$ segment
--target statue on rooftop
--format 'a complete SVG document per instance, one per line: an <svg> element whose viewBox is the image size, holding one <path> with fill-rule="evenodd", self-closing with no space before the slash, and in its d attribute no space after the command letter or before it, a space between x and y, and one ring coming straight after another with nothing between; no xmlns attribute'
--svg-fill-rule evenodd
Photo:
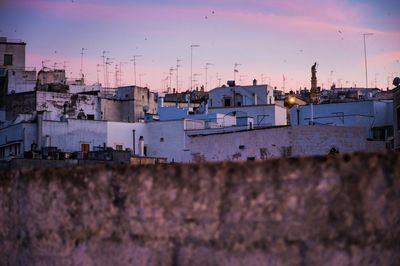
<svg viewBox="0 0 400 266"><path fill-rule="evenodd" d="M311 75L312 73L311 82L311 89L317 89L317 82L316 71L317 63L315 62L313 66L311 68Z"/></svg>

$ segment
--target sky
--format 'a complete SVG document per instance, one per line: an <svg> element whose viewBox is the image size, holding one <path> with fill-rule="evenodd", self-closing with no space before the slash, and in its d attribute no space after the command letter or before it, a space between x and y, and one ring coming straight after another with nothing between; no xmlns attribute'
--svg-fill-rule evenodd
<svg viewBox="0 0 400 266"><path fill-rule="evenodd" d="M65 68L68 78L79 78L81 63L86 83L105 82L102 52L105 51L110 63L107 68L109 85L131 85L135 83L133 57L136 62L136 85L147 86L154 91L164 91L168 85L183 92L191 87L191 68L193 75L192 87L204 85L209 90L236 78L236 84L249 85L257 78L258 83L268 84L287 91L310 87L311 67L317 61L318 85L325 88L334 83L338 86L349 87L366 87L363 33L373 33L365 37L368 72L368 87L391 88L393 77L400 75L400 2L396 0L327 0L323 1L311 0L204 0L200 1L178 0L116 0L112 1L98 0L0 0L0 36L22 40L27 43L26 65L39 70L43 65L50 68ZM178 81L176 68L179 58ZM199 45L191 49L191 45ZM235 63L237 71L234 75Z"/></svg>

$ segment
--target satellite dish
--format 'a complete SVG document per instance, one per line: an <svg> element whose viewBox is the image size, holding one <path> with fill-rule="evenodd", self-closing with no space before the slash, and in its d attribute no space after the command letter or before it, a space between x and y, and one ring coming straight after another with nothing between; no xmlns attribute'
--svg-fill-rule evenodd
<svg viewBox="0 0 400 266"><path fill-rule="evenodd" d="M148 112L149 108L150 107L146 105L144 106L143 107L143 112L146 113Z"/></svg>

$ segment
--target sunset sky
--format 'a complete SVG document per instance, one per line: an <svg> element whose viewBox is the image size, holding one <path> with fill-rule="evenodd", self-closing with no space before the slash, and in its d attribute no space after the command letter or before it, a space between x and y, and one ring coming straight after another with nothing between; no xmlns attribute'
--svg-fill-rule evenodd
<svg viewBox="0 0 400 266"><path fill-rule="evenodd" d="M393 78L400 75L400 0L383 1L339 0L318 1L314 0L297 1L275 0L205 0L199 1L177 0L120 0L116 1L94 0L0 0L0 36L21 39L27 43L27 66L34 66L39 70L43 60L47 60L45 66L52 67L58 62L57 68L62 68L65 60L68 77L75 78L79 76L81 49L85 48L83 59L83 71L89 84L97 81L96 65L102 64L102 51L106 50L113 63L109 68L110 72L115 72L115 64L122 62L122 83L127 86L134 82L132 57L141 54L137 59L137 85L148 86L155 91L162 90L171 67L175 68L177 57L181 60L179 71L179 91L186 90L190 85L190 44L196 44L201 46L193 49L193 72L198 85L205 85L205 64L212 63L208 70L208 90L218 86L217 72L222 84L233 78L234 64L238 63L237 83L248 85L254 78L282 89L284 76L286 90L310 86L310 67L317 61L318 86L326 87L330 80L347 88L355 84L359 87L365 87L363 33L374 33L366 39L367 48L369 88L376 85L381 88L386 88ZM99 67L99 81L103 83L103 68ZM115 73L109 73L109 79L114 86ZM172 87L176 87L176 72L172 76Z"/></svg>

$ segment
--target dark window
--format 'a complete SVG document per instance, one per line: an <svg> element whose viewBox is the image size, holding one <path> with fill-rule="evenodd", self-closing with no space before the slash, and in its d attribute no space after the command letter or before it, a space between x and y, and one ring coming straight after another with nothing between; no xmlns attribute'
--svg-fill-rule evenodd
<svg viewBox="0 0 400 266"><path fill-rule="evenodd" d="M160 142L164 142L164 138L162 136L160 139Z"/></svg>
<svg viewBox="0 0 400 266"><path fill-rule="evenodd" d="M5 54L4 57L4 65L13 65L13 55L7 54Z"/></svg>
<svg viewBox="0 0 400 266"><path fill-rule="evenodd" d="M87 116L87 120L95 120L95 116L92 114L88 114Z"/></svg>
<svg viewBox="0 0 400 266"><path fill-rule="evenodd" d="M228 107L231 106L231 99L229 98L225 98L224 101L224 107Z"/></svg>

